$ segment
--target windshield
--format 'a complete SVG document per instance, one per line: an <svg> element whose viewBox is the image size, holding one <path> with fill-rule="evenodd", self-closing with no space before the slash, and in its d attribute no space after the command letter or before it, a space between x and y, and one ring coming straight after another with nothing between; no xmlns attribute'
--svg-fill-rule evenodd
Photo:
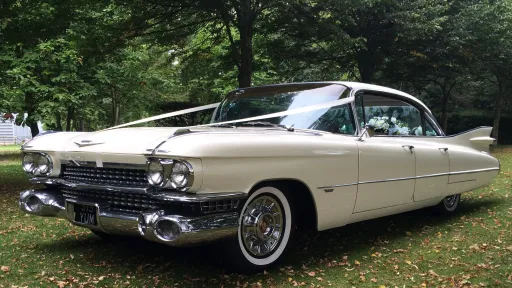
<svg viewBox="0 0 512 288"><path fill-rule="evenodd" d="M347 87L337 84L317 84L290 85L288 86L273 86L257 88L252 88L245 90L238 90L229 94L220 104L213 118L212 123L216 123L237 120L290 110L330 102L346 97L349 91ZM266 119L263 120L277 125L293 126L295 128L320 130L334 133L349 134L355 134L355 128L351 111L349 105L342 105L296 114Z"/></svg>

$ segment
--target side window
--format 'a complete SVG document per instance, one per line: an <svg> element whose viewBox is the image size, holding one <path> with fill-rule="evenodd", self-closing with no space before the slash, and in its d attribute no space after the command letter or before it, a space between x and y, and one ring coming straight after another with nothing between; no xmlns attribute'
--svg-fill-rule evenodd
<svg viewBox="0 0 512 288"><path fill-rule="evenodd" d="M307 128L311 129L325 131L337 134L344 134L353 135L355 132L355 126L352 115L351 110L349 105L343 105L339 106L332 107L325 111L320 115L314 117L317 117L313 124Z"/></svg>
<svg viewBox="0 0 512 288"><path fill-rule="evenodd" d="M426 136L439 136L435 129L434 129L432 125L429 121L425 119L425 126Z"/></svg>
<svg viewBox="0 0 512 288"><path fill-rule="evenodd" d="M404 135L419 136L423 135L421 114L419 110L413 106L403 101L396 99L383 96L369 95L362 95L362 103L358 103L356 98L356 107L359 119L364 119L363 125L368 124L374 127L376 135ZM364 118L363 116L359 114L364 114Z"/></svg>

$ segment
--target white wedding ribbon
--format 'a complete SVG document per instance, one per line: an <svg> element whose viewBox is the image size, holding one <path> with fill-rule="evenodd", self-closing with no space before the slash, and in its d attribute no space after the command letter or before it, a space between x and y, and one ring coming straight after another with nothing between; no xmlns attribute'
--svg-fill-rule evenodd
<svg viewBox="0 0 512 288"><path fill-rule="evenodd" d="M241 122L254 121L262 120L272 118L285 116L303 113L329 108L350 103L353 101L353 98L346 98L314 105L279 112L253 117L229 121L212 123L203 125L191 126L192 127L209 126L213 126L217 125L237 123Z"/></svg>
<svg viewBox="0 0 512 288"><path fill-rule="evenodd" d="M120 128L133 125L161 119L166 118L197 112L204 110L216 108L220 103L219 101L218 103L210 104L193 108L190 108L174 112L167 113L142 119L135 121L112 127L104 129L104 130L108 130Z"/></svg>
<svg viewBox="0 0 512 288"><path fill-rule="evenodd" d="M344 105L352 102L355 98L345 98L337 100L313 105L280 112L262 115L260 116L252 117L229 121L198 125L188 127L199 127L220 125L224 124L228 124L251 121L255 121L278 117L279 117L309 112L322 109L330 108L335 106ZM200 111L208 109L212 109L217 107L221 102L217 103L191 108L169 113L159 115L147 118L142 119L124 124L112 127L106 129L104 130L109 130L152 121L181 115Z"/></svg>

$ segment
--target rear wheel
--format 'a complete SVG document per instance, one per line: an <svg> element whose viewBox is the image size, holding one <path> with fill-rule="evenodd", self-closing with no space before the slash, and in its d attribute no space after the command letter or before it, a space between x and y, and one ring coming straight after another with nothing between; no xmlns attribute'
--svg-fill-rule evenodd
<svg viewBox="0 0 512 288"><path fill-rule="evenodd" d="M273 265L281 259L287 248L291 238L293 229L292 206L286 196L285 192L275 187L267 186L258 189L249 197L244 206L240 215L238 233L235 243L231 243L230 249L232 253L228 256L234 269L240 272L256 272Z"/></svg>
<svg viewBox="0 0 512 288"><path fill-rule="evenodd" d="M446 212L450 213L455 211L458 207L460 202L460 194L455 194L457 195L451 195L444 198L438 205L439 210L443 211L441 212Z"/></svg>

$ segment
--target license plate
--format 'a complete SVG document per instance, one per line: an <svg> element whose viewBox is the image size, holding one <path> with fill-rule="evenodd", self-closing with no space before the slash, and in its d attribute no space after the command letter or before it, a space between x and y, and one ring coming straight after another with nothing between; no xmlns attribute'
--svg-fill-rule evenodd
<svg viewBox="0 0 512 288"><path fill-rule="evenodd" d="M97 225L96 214L96 209L98 209L94 206L78 204L74 204L74 218L75 222L96 226Z"/></svg>

